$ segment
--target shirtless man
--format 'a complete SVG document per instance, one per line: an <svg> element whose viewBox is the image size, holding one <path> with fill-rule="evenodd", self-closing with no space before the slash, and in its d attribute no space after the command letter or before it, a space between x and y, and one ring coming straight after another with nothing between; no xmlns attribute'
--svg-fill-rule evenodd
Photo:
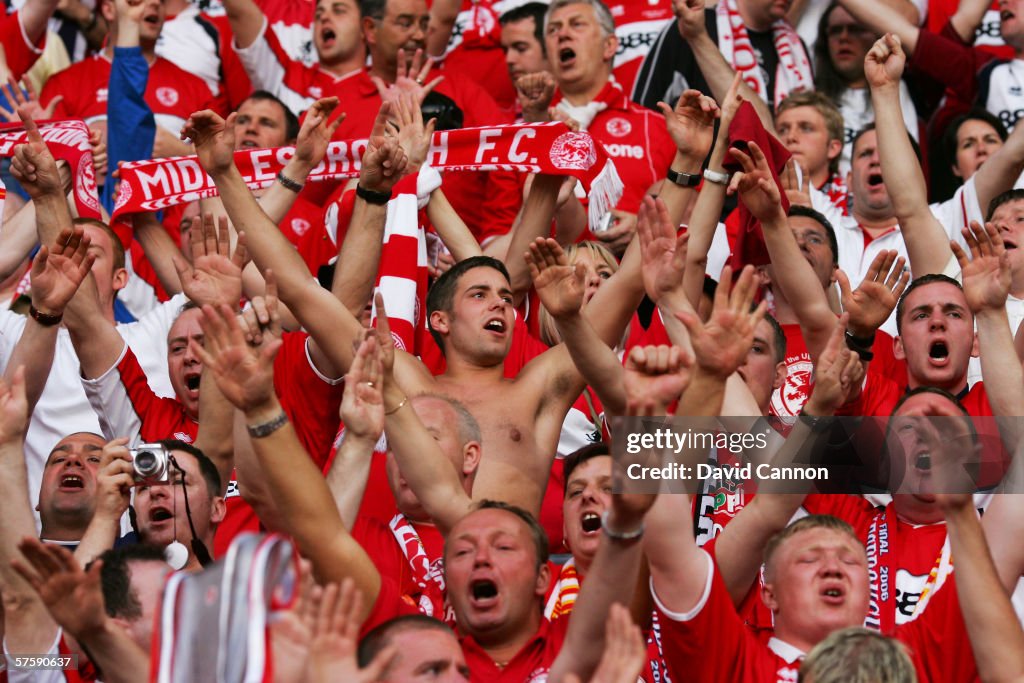
<svg viewBox="0 0 1024 683"><path fill-rule="evenodd" d="M483 464L474 486L474 499L499 499L538 513L563 418L584 385L563 344L531 360L514 379L503 378L503 363L510 348L514 318L511 287L502 263L488 258L474 258L457 265L433 285L428 310L430 326L445 352L448 370L434 378L418 360L403 351L395 351L395 378L407 397L428 393L449 395L466 405L480 424L484 449ZM299 257L283 241L278 229L264 214L247 189L233 161L233 118L226 122L210 111L195 113L182 131L196 143L201 164L215 181L224 204L237 229L245 231L256 265L262 270L272 268L277 274L281 299L312 334L315 328L339 342L328 351L337 367L347 370L352 360L352 343L364 333L359 321L331 295L310 279ZM606 345L618 340L642 293L637 255L627 255L618 274L596 294L592 322ZM537 177L524 210L551 216L561 178ZM384 172L362 180L364 190L390 193L405 164L405 154L397 154L395 164L384 166ZM382 137L389 104L379 113L367 154L387 154L396 144ZM386 206L370 204L363 230L382 231ZM558 271L550 286L565 292L582 285L573 272ZM401 402L385 407L391 413L403 406Z"/></svg>

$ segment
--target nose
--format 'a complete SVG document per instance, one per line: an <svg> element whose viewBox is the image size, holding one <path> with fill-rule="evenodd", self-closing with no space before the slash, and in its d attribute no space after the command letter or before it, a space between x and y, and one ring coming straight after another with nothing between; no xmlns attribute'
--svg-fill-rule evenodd
<svg viewBox="0 0 1024 683"><path fill-rule="evenodd" d="M477 545L474 557L474 567L491 566L490 555L490 549L487 543L482 543Z"/></svg>
<svg viewBox="0 0 1024 683"><path fill-rule="evenodd" d="M80 468L84 467L84 464L80 454L73 451L66 453L64 464L65 468L77 467Z"/></svg>
<svg viewBox="0 0 1024 683"><path fill-rule="evenodd" d="M946 325L945 317L937 307L930 312L929 323L930 329L945 329Z"/></svg>

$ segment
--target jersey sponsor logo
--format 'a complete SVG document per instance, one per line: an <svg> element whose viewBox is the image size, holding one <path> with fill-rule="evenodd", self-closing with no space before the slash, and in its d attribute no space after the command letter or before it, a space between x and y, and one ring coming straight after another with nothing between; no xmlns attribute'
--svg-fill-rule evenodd
<svg viewBox="0 0 1024 683"><path fill-rule="evenodd" d="M597 161L597 155L593 140L587 133L567 132L557 138L549 151L549 158L556 168L563 170L573 169L578 170L587 170Z"/></svg>
<svg viewBox="0 0 1024 683"><path fill-rule="evenodd" d="M155 90L155 95L158 101L163 105L167 107L171 107L177 104L180 98L177 90L170 87L160 87Z"/></svg>
<svg viewBox="0 0 1024 683"><path fill-rule="evenodd" d="M616 36L619 42L615 58L616 68L631 60L645 57L652 47L665 24L666 19L671 16L671 12L661 17L661 10L658 11L659 16L650 20L620 23L616 29Z"/></svg>
<svg viewBox="0 0 1024 683"><path fill-rule="evenodd" d="M645 158L645 152L643 147L639 145L616 144L605 145L605 149L610 156L635 159L641 159Z"/></svg>
<svg viewBox="0 0 1024 683"><path fill-rule="evenodd" d="M318 99L322 97L322 89L317 86L311 86L308 88L308 92L311 97Z"/></svg>
<svg viewBox="0 0 1024 683"><path fill-rule="evenodd" d="M309 230L311 226L310 222L302 218L293 218L291 222L291 229L296 235L301 237Z"/></svg>
<svg viewBox="0 0 1024 683"><path fill-rule="evenodd" d="M184 432L174 432L174 438L180 441L191 444L193 442L193 438L188 434Z"/></svg>
<svg viewBox="0 0 1024 683"><path fill-rule="evenodd" d="M627 119L620 117L616 117L609 120L606 124L606 129L609 134L615 137L626 137L632 130L632 125Z"/></svg>
<svg viewBox="0 0 1024 683"><path fill-rule="evenodd" d="M108 102L108 89L105 87L97 89L96 94L96 100L99 104L99 102Z"/></svg>
<svg viewBox="0 0 1024 683"><path fill-rule="evenodd" d="M611 14L615 17L619 17L625 15L625 10L624 6L620 5L615 5L609 8Z"/></svg>

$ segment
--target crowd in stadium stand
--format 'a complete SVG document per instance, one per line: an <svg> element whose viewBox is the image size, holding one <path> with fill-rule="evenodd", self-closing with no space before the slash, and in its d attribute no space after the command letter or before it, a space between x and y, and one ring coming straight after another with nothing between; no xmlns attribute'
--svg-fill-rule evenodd
<svg viewBox="0 0 1024 683"><path fill-rule="evenodd" d="M0 46L0 683L195 681L259 680L271 682L744 683L1024 682L1024 488L1020 419L1024 408L1024 125L1024 0L4 0ZM654 443L656 436L703 427L708 441Z"/></svg>

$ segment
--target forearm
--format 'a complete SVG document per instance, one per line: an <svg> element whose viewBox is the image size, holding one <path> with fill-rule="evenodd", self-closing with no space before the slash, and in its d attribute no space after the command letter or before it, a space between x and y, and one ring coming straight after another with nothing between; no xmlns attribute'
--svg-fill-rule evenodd
<svg viewBox="0 0 1024 683"><path fill-rule="evenodd" d="M1024 415L1024 370L1016 354L1005 307L994 310L986 310L977 314L976 320L982 370L985 381L985 388L995 415Z"/></svg>
<svg viewBox="0 0 1024 683"><path fill-rule="evenodd" d="M4 380L10 383L17 368L23 365L25 376L25 390L30 417L44 389L52 367L59 325L43 326L30 316L27 316L22 334L13 350L4 373Z"/></svg>
<svg viewBox="0 0 1024 683"><path fill-rule="evenodd" d="M384 396L384 406L392 412L386 416L385 427L389 446L397 461L403 477L435 524L444 536L470 509L472 501L463 488L457 472L436 441L427 430L408 401L408 396L392 382L388 382Z"/></svg>
<svg viewBox="0 0 1024 683"><path fill-rule="evenodd" d="M104 683L146 683L150 668L149 653L141 648L128 634L124 627L114 623L112 619L107 618L102 628L79 635L76 639L88 649L89 654L93 661L101 671Z"/></svg>
<svg viewBox="0 0 1024 683"><path fill-rule="evenodd" d="M512 289L518 296L523 296L528 292L532 284L524 254L537 237L549 237L558 193L563 177L555 176L536 175L534 179L528 195L513 227L507 253L504 260L509 272Z"/></svg>
<svg viewBox="0 0 1024 683"><path fill-rule="evenodd" d="M989 0L960 0L957 10L949 19L950 24L957 34L965 44L973 44L976 31L980 26L985 14L992 4Z"/></svg>
<svg viewBox="0 0 1024 683"><path fill-rule="evenodd" d="M550 676L554 680L560 680L570 671L588 681L600 661L605 645L605 627L611 606L617 602L629 606L630 593L622 588L636 585L643 553L640 540L614 540L605 533L601 539L599 548L577 600L573 607L573 617L569 624L562 650L552 667ZM616 523L615 528L622 531L632 531L643 524L642 520L630 519L620 526ZM609 524L614 520L614 509L609 511Z"/></svg>
<svg viewBox="0 0 1024 683"><path fill-rule="evenodd" d="M705 181L698 195L690 217L688 227L687 262L683 277L683 290L687 299L694 308L699 306L707 265L707 259L719 222L726 195L726 186ZM707 169L722 173L724 156L728 146L728 134L724 124L720 129ZM683 217L672 214L670 209L670 216L674 223Z"/></svg>
<svg viewBox="0 0 1024 683"><path fill-rule="evenodd" d="M736 73L730 64L726 61L717 45L706 32L702 32L698 37L688 41L700 71L711 90L712 97L719 103L723 103L735 77ZM753 105L762 123L767 130L774 130L774 120L767 105L746 83L741 81L738 93Z"/></svg>
<svg viewBox="0 0 1024 683"><path fill-rule="evenodd" d="M243 49L250 47L260 34L263 29L265 18L258 6L251 0L225 0L223 4L237 47Z"/></svg>
<svg viewBox="0 0 1024 683"><path fill-rule="evenodd" d="M38 241L34 203L29 201L3 224L0 234L0 281L8 278L23 264Z"/></svg>
<svg viewBox="0 0 1024 683"><path fill-rule="evenodd" d="M599 339L592 327L583 316L579 313L555 319L555 324L574 364L586 383L595 391L606 412L611 415L625 415L626 399L623 383L623 368L617 356L612 349Z"/></svg>
<svg viewBox="0 0 1024 683"><path fill-rule="evenodd" d="M195 444L216 466L221 480L221 491L219 495L223 495L226 491L234 469L234 407L220 391L212 371L205 366L201 374L198 412L199 428Z"/></svg>
<svg viewBox="0 0 1024 683"><path fill-rule="evenodd" d="M104 314L100 307L93 278L89 274L65 311L64 320L80 363L82 377L86 379L95 379L107 372L117 363L125 347L125 343L113 324Z"/></svg>
<svg viewBox="0 0 1024 683"><path fill-rule="evenodd" d="M970 504L946 513L947 530L951 551L957 562L957 570L954 575L959 602L978 669L979 678L986 683L1018 681L1024 674L1024 633L997 573L976 512Z"/></svg>
<svg viewBox="0 0 1024 683"><path fill-rule="evenodd" d="M839 4L851 14L859 23L863 24L879 35L889 32L898 36L904 49L908 54L912 54L916 47L920 29L908 20L904 15L881 0L838 0Z"/></svg>
<svg viewBox="0 0 1024 683"><path fill-rule="evenodd" d="M619 270L599 288L585 309L583 314L603 343L610 348L616 348L621 342L623 334L644 296L644 289L640 272L641 264L640 251L638 239L634 237L621 260Z"/></svg>
<svg viewBox="0 0 1024 683"><path fill-rule="evenodd" d="M427 215L442 241L457 262L483 253L479 244L469 229L455 211L440 188L432 193L430 201L427 206Z"/></svg>
<svg viewBox="0 0 1024 683"><path fill-rule="evenodd" d="M32 201L35 206L37 238L40 244L54 244L63 229L72 227L72 218L66 197L61 191L56 193L49 193Z"/></svg>
<svg viewBox="0 0 1024 683"><path fill-rule="evenodd" d="M352 358L351 344L363 331L357 319L311 277L301 257L262 210L245 185L236 167L232 165L229 171L215 178L221 199L237 231L246 233L248 248L258 268L262 271L273 269L277 280L280 298L330 357L335 367L342 371L347 370Z"/></svg>
<svg viewBox="0 0 1024 683"><path fill-rule="evenodd" d="M297 192L284 186L281 182L275 181L263 193L258 200L263 210L270 220L276 224L280 223L294 204L298 196ZM303 184L307 181L309 173L312 169L309 164L300 160L293 155L281 172L283 176L298 183Z"/></svg>
<svg viewBox="0 0 1024 683"><path fill-rule="evenodd" d="M929 209L924 176L913 149L905 127L899 100L899 83L872 89L872 103L875 111L878 145L883 178L896 180L886 182L907 248L911 268L916 275L942 272L951 257L948 236Z"/></svg>
<svg viewBox="0 0 1024 683"><path fill-rule="evenodd" d="M372 205L357 197L354 207L351 221L340 249L332 285L332 294L357 318L371 298L380 263L387 213L387 205Z"/></svg>
<svg viewBox="0 0 1024 683"><path fill-rule="evenodd" d="M1005 144L977 170L973 177L978 201L978 208L985 214L991 202L995 197L1014 188L1017 179L1024 171L1024 127L1015 127Z"/></svg>
<svg viewBox="0 0 1024 683"><path fill-rule="evenodd" d="M773 285L777 286L796 314L812 361L816 359L825 346L835 324L835 316L829 305L828 299L812 267L804 257L784 215L780 212L774 219L762 221L765 242L772 264Z"/></svg>
<svg viewBox="0 0 1024 683"><path fill-rule="evenodd" d="M11 652L18 654L44 652L53 640L56 628L34 590L10 565L15 558L26 563L16 545L24 538L37 536L29 499L27 474L22 441L0 442L0 500L4 500L4 513L0 517L0 593L2 597L6 631L6 645Z"/></svg>
<svg viewBox="0 0 1024 683"><path fill-rule="evenodd" d="M462 4L460 0L437 0L430 8L430 17L427 31L426 46L426 54L430 56L439 57L445 54L452 33Z"/></svg>
<svg viewBox="0 0 1024 683"><path fill-rule="evenodd" d="M694 200L697 188L685 188L665 179L658 195L665 203L672 224L677 227L685 221L687 210ZM670 166L671 170L682 173L693 174L700 174L703 159L694 159L677 152ZM707 183L705 187L713 184Z"/></svg>
<svg viewBox="0 0 1024 683"><path fill-rule="evenodd" d="M805 496L798 494L758 494L721 533L715 543L716 563L735 606L741 605L758 575L763 560L760 551L774 534L784 529L800 507Z"/></svg>
<svg viewBox="0 0 1024 683"><path fill-rule="evenodd" d="M366 553L346 530L325 482L299 441L292 425L287 423L267 436L252 439L253 448L271 491L276 508L288 533L294 537L301 553L312 561L319 583L339 582L352 577L365 596L363 618L370 612L379 590L380 577ZM246 411L246 422L250 425L264 423L278 416L283 410L275 397L262 406Z"/></svg>
<svg viewBox="0 0 1024 683"><path fill-rule="evenodd" d="M181 282L174 266L172 257L180 251L170 236L152 213L133 215L134 235L135 239L140 243L147 258L153 267L161 286L170 294L175 294L181 291Z"/></svg>
<svg viewBox="0 0 1024 683"><path fill-rule="evenodd" d="M81 566L85 566L107 550L111 549L120 535L120 516L107 515L102 511L97 510L94 514L74 553L75 558Z"/></svg>
<svg viewBox="0 0 1024 683"><path fill-rule="evenodd" d="M346 431L345 435L328 472L326 481L346 529L352 531L362 502L370 471L376 442L355 436Z"/></svg>
<svg viewBox="0 0 1024 683"><path fill-rule="evenodd" d="M57 8L58 0L28 0L19 10L19 15L22 26L28 39L33 43L37 42L44 34L49 19Z"/></svg>

